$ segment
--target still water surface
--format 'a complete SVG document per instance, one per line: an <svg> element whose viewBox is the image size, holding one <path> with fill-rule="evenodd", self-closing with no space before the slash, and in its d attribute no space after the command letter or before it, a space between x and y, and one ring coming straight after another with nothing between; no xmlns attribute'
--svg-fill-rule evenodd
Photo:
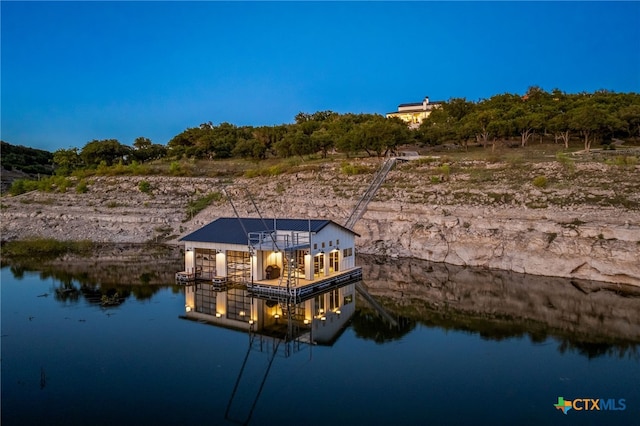
<svg viewBox="0 0 640 426"><path fill-rule="evenodd" d="M134 286L101 284L73 277L55 278L56 274L2 269L2 425L229 424L380 425L459 424L638 424L640 413L640 292L613 286L487 272L408 261L363 260L363 283L372 301L356 293L356 311L330 345L299 344L286 356L280 352L271 360L269 351L249 350L249 332L185 319L185 287L138 284ZM569 400L581 398L625 399L626 410L588 411L571 410L565 415L554 408L559 396ZM107 307L102 305L102 295L112 296L116 286L122 303ZM387 323L375 304L397 321L396 326ZM246 356L240 387L233 393Z"/></svg>

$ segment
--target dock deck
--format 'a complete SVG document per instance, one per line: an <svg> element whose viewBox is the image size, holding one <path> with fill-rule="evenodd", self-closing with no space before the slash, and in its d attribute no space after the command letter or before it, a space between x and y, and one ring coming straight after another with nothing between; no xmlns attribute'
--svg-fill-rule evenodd
<svg viewBox="0 0 640 426"><path fill-rule="evenodd" d="M243 283L249 292L256 296L264 299L277 300L284 298L293 298L299 300L307 298L335 287L339 287L348 284L357 282L362 279L362 267L357 267L344 271L333 273L328 276L312 280L307 280L301 277L295 279L297 285L287 285L287 277ZM227 286L228 282L226 277L205 277L197 273L190 273L186 271L176 272L176 282L179 284L189 285L199 282L207 282L223 289Z"/></svg>
<svg viewBox="0 0 640 426"><path fill-rule="evenodd" d="M266 299L277 300L288 297L296 299L304 299L312 296L318 293L327 291L335 287L339 287L350 283L354 283L362 279L362 271L361 267L356 267L346 271L338 272L322 278L313 281L300 278L297 279L297 286L287 286L286 279L282 280L278 279L257 281L252 283L247 283L247 288L249 292L261 298Z"/></svg>

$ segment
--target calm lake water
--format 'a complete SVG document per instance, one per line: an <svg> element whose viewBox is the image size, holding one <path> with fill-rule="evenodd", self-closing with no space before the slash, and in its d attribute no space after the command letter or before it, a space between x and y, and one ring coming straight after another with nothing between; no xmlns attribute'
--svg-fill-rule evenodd
<svg viewBox="0 0 640 426"><path fill-rule="evenodd" d="M341 328L329 341L311 345L302 341L280 346L274 357L268 340L250 340L249 327L237 329L216 325L213 307L211 321L185 319L185 287L172 286L172 263L148 270L105 264L84 266L71 272L65 267L34 271L5 267L1 270L2 322L2 425L239 424L271 425L281 423L310 425L525 424L638 424L640 413L640 290L627 287L535 277L434 264L412 260L391 261L362 257L364 292L346 290L340 294L342 307ZM197 310L207 310L208 297L222 297L201 286ZM576 405L565 414L554 407L560 397ZM593 403L577 400L599 398L601 410L591 410Z"/></svg>

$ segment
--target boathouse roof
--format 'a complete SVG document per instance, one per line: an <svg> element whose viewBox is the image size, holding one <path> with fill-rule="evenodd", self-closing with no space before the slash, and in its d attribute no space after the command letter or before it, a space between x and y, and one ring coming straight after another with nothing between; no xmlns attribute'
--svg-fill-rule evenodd
<svg viewBox="0 0 640 426"><path fill-rule="evenodd" d="M248 238L246 233L255 232L271 231L275 230L282 231L312 232L317 233L329 224L333 224L357 236L358 234L330 220L322 219L282 219L266 218L262 219L258 218L218 218L212 222L189 234L181 238L180 241L190 241L235 244L247 244Z"/></svg>

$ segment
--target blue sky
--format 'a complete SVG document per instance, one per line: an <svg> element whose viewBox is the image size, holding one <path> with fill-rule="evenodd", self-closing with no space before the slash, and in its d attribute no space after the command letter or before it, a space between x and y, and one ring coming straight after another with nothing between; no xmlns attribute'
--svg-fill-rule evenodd
<svg viewBox="0 0 640 426"><path fill-rule="evenodd" d="M420 102L425 95L436 101L460 96L475 101L500 93L523 93L534 84L548 91L557 88L572 93L605 89L621 92L640 92L640 2L279 2L1 2L1 138L10 143L50 150L82 146L94 139L115 138L129 146L140 135L164 145L179 132L207 121L259 126L290 123L298 112L330 111L381 114L395 110L399 103Z"/></svg>

